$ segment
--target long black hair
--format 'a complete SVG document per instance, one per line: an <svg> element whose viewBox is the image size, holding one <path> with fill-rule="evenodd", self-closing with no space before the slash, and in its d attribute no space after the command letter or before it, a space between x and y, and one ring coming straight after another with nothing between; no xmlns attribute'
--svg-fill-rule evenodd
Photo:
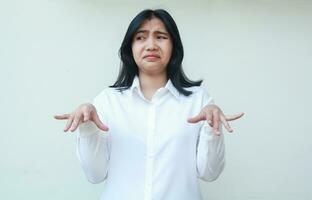
<svg viewBox="0 0 312 200"><path fill-rule="evenodd" d="M135 76L138 75L138 68L133 57L132 50L132 44L133 38L136 32L141 25L145 20L149 20L154 17L160 19L164 24L172 39L172 54L168 64L166 68L168 77L177 90L185 96L189 96L193 92L183 89L194 86L200 86L203 80L196 81L192 81L187 78L182 68L182 62L184 55L183 47L179 32L176 23L168 12L162 9L150 10L152 9L147 9L140 12L131 22L119 50L119 55L121 59L121 68L117 79L114 85L108 87L115 88L121 92L131 87Z"/></svg>

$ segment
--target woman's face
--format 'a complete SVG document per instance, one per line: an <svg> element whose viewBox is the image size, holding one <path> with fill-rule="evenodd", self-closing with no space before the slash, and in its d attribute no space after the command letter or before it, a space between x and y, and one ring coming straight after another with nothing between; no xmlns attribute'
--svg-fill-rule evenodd
<svg viewBox="0 0 312 200"><path fill-rule="evenodd" d="M143 73L147 74L152 75L166 74L166 67L171 57L172 51L172 40L162 21L157 18L151 18L153 19L144 21L140 27L136 32L133 39L132 44L132 51L134 59L139 69L139 73Z"/></svg>

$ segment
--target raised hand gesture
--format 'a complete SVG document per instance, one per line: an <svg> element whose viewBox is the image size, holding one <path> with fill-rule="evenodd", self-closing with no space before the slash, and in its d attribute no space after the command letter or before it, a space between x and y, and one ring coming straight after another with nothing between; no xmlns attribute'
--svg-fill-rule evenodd
<svg viewBox="0 0 312 200"><path fill-rule="evenodd" d="M223 124L225 128L226 128L228 132L234 132L228 123L228 121L231 121L236 120L240 118L244 115L244 113L240 113L235 115L224 115L222 111L218 106L214 105L208 105L204 107L197 116L189 118L188 121L190 123L197 123L201 121L206 120L211 127L213 128L213 132L218 135L221 133L217 130L219 130L219 126Z"/></svg>
<svg viewBox="0 0 312 200"><path fill-rule="evenodd" d="M92 121L99 129L104 131L108 131L108 127L102 123L98 116L96 109L93 105L89 103L85 103L85 104L80 105L75 111L70 114L56 115L54 117L55 119L60 120L68 120L66 125L64 129L64 132L67 132L69 129L71 132L75 131L80 124L88 121Z"/></svg>

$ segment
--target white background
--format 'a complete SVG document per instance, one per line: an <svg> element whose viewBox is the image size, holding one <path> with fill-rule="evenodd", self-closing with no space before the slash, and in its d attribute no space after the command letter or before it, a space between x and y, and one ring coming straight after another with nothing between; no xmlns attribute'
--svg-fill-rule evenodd
<svg viewBox="0 0 312 200"><path fill-rule="evenodd" d="M245 115L241 120L231 123L235 135L226 134L226 167L219 179L212 183L201 182L202 191L206 200L305 200L312 199L312 161L311 157L312 141L310 121L312 108L311 82L312 46L312 1L259 1L181 1L175 0L165 1L121 0L115 1L93 0L0 0L0 104L1 110L0 163L0 199L67 200L99 199L103 185L93 185L87 182L77 160L75 152L76 135L62 132L65 122L53 120L53 115L70 112L80 104L91 101L101 90L114 82L118 73L120 62L118 55L118 50L128 26L133 17L144 8L163 8L168 10L176 21L181 35L185 50L184 68L188 76L193 80L204 79L204 86L227 115L245 111Z"/></svg>

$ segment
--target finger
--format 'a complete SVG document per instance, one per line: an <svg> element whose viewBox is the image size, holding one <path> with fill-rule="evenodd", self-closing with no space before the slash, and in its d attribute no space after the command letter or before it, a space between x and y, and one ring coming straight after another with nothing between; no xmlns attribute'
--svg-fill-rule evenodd
<svg viewBox="0 0 312 200"><path fill-rule="evenodd" d="M90 113L91 112L87 111L83 113L83 122L88 122L86 121L90 120Z"/></svg>
<svg viewBox="0 0 312 200"><path fill-rule="evenodd" d="M64 129L64 132L67 132L71 126L73 121L74 116L71 115L68 120L66 125Z"/></svg>
<svg viewBox="0 0 312 200"><path fill-rule="evenodd" d="M206 115L205 117L204 113L201 113L197 115L197 116L189 118L187 121L190 123L197 123L198 122L206 119Z"/></svg>
<svg viewBox="0 0 312 200"><path fill-rule="evenodd" d="M102 123L98 116L96 112L91 113L93 114L92 119L95 124L99 129L104 131L108 131L109 129L107 126Z"/></svg>
<svg viewBox="0 0 312 200"><path fill-rule="evenodd" d="M54 115L54 118L60 120L69 119L70 115L71 114L64 114L62 115Z"/></svg>
<svg viewBox="0 0 312 200"><path fill-rule="evenodd" d="M245 114L243 112L235 115L226 115L225 118L227 121L231 121L236 120L240 118Z"/></svg>
<svg viewBox="0 0 312 200"><path fill-rule="evenodd" d="M206 115L206 119L208 123L212 128L213 126L213 121L212 112L208 112Z"/></svg>
<svg viewBox="0 0 312 200"><path fill-rule="evenodd" d="M80 119L81 119L82 114L81 113L77 113L74 118L74 120L71 126L70 131L73 132L76 130L81 121Z"/></svg>
<svg viewBox="0 0 312 200"><path fill-rule="evenodd" d="M220 119L222 123L227 130L228 132L232 133L233 131L233 130L230 126L228 122L226 120L224 115L222 114L220 117Z"/></svg>
<svg viewBox="0 0 312 200"><path fill-rule="evenodd" d="M215 134L219 135L220 134L219 129L219 124L220 120L219 116L219 112L215 111L214 113L213 111L213 129L215 133Z"/></svg>

